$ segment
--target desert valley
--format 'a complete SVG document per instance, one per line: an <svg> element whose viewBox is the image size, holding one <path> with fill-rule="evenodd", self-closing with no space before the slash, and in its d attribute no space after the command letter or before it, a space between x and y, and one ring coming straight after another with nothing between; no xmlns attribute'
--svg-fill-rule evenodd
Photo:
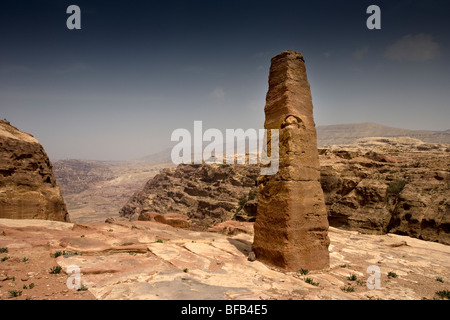
<svg viewBox="0 0 450 320"><path fill-rule="evenodd" d="M317 138L313 120L311 99L308 95L309 85L305 79L301 54L287 51L273 58L266 107L266 128L273 126L280 129L280 170L274 175L261 177L259 164L172 164L169 149L145 158L119 162L70 159L51 162L42 146L32 135L21 131L6 121L0 121L0 299L52 300L131 299L235 299L315 300L320 299L363 300L375 299L392 300L449 299L450 276L450 132L413 131L386 127L372 123L317 127ZM289 98L281 104L279 90Z"/></svg>

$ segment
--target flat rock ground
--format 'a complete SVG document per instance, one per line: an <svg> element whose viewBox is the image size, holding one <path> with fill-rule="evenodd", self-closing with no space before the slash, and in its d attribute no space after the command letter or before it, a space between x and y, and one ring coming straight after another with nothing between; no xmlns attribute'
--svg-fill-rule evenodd
<svg viewBox="0 0 450 320"><path fill-rule="evenodd" d="M306 276L296 272L284 272L268 267L257 261L248 261L247 257L251 248L252 234L243 233L232 235L184 230L153 222L135 221L117 221L110 223L75 224L38 220L22 220L0 219L0 248L4 248L0 254L0 299L173 299L441 299L435 292L450 289L450 246L392 234L382 235L368 235L333 228L329 230L331 263L329 270L309 272ZM66 272L69 266L81 267L81 282L86 290L68 289L66 284L69 276ZM372 265L379 266L381 273L380 288L371 290L365 285L369 275L366 268ZM60 274L50 274L50 269L56 266L62 267ZM347 278L351 273L357 277L352 281ZM54 254L59 251L65 253L55 258ZM388 277L389 272L395 273L397 277ZM305 283L309 277L314 284Z"/></svg>

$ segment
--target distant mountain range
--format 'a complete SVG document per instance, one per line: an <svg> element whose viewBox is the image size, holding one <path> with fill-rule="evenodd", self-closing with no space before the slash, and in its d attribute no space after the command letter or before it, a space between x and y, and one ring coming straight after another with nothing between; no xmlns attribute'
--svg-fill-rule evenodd
<svg viewBox="0 0 450 320"><path fill-rule="evenodd" d="M316 127L318 139L318 146L321 147L333 145L350 144L356 140L361 138L374 137L402 137L406 136L418 139L428 143L435 143L450 144L450 129L445 131L435 131L413 130L391 127L374 123L360 123L356 124L345 124L320 126ZM171 148L167 148L157 153L152 154L139 159L141 161L153 163L160 163L171 162L170 153L171 155Z"/></svg>
<svg viewBox="0 0 450 320"><path fill-rule="evenodd" d="M317 126L318 145L321 146L344 144L348 144L360 138L371 137L397 137L406 136L418 139L428 143L437 143L450 144L450 129L445 131L437 131L411 130L386 126L375 123L361 123L357 124L347 124L335 125Z"/></svg>

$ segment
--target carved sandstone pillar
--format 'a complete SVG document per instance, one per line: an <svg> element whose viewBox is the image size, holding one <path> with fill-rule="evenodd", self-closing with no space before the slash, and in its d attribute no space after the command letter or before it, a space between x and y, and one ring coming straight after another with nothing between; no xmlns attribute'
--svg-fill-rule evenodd
<svg viewBox="0 0 450 320"><path fill-rule="evenodd" d="M310 270L327 268L329 264L329 246L327 213L322 189L319 180L320 175L316 131L313 116L313 105L303 55L293 51L286 51L272 58L269 79L269 89L266 97L265 116L265 129L279 129L279 169L276 175L259 176L257 217L254 227L255 233L253 247L257 260L290 271L297 271L302 268Z"/></svg>

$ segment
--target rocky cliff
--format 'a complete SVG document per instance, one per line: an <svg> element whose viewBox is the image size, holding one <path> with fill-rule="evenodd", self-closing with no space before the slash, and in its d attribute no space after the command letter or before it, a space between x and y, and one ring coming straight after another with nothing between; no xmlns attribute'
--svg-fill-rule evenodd
<svg viewBox="0 0 450 320"><path fill-rule="evenodd" d="M450 244L450 145L424 143L420 140L408 138L364 138L352 144L319 149L321 181L328 213L328 219L331 226L374 234L394 233L411 236L416 238ZM149 181L143 190L136 193L121 210L121 216L137 219L142 212L179 213L188 215L195 225L207 226L234 218L243 221L253 221L256 214L257 202L254 195L259 168L253 165L181 165L174 169L166 169Z"/></svg>
<svg viewBox="0 0 450 320"><path fill-rule="evenodd" d="M194 221L194 226L201 227L208 227L217 223L232 219L238 214L245 217L244 220L252 220L245 216L244 206L248 200L253 200L256 194L256 179L259 174L259 168L255 165L217 165L195 164L191 165L181 164L177 168L165 169L147 182L144 189L134 194L125 206L120 210L120 215L135 220L141 215L147 212L168 213L180 213L185 214Z"/></svg>
<svg viewBox="0 0 450 320"><path fill-rule="evenodd" d="M22 132L5 121L0 121L0 218L29 219L43 219L61 221L70 221L66 206L61 195L60 189L55 180L52 169L52 165L44 149L34 137L27 133Z"/></svg>
<svg viewBox="0 0 450 320"><path fill-rule="evenodd" d="M339 146L321 150L321 183L324 190L330 224L336 226L364 232L381 234L389 232L450 244L450 145L424 143L420 140L404 137L402 138L364 138L351 145Z"/></svg>

